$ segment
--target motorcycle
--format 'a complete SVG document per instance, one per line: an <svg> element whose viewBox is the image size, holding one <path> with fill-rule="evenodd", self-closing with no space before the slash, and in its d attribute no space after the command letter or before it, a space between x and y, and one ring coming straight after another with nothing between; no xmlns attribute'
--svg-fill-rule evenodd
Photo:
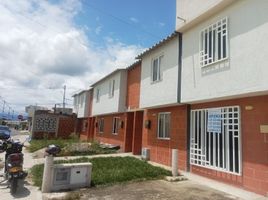
<svg viewBox="0 0 268 200"><path fill-rule="evenodd" d="M25 179L28 174L26 173L28 172L23 171L23 165L24 155L22 152L22 150L24 146L24 142L29 141L31 137L28 137L22 144L20 141L11 139L11 138L4 134L0 134L0 153L5 152L6 152L5 157L4 172L4 176L5 178L8 182L8 186L10 189L11 194L15 194L17 190L18 186L18 181L21 179Z"/></svg>

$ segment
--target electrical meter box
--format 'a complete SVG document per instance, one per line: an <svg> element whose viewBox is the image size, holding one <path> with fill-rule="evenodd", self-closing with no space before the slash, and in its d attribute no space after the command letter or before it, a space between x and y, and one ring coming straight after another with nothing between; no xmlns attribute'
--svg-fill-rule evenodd
<svg viewBox="0 0 268 200"><path fill-rule="evenodd" d="M86 187L90 187L91 179L92 168L92 164L90 163L74 163L72 164L60 164L54 165L53 169L52 180L52 191L56 191L70 189L81 188Z"/></svg>

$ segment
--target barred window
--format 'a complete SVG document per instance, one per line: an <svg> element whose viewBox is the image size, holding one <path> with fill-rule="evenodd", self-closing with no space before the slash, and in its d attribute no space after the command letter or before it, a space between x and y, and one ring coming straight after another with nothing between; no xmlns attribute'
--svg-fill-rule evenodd
<svg viewBox="0 0 268 200"><path fill-rule="evenodd" d="M236 174L241 174L241 147L240 124L240 109L237 105L232 107L227 107L193 110L191 112L191 125L190 148L190 162L192 165L196 165L231 173Z"/></svg>
<svg viewBox="0 0 268 200"><path fill-rule="evenodd" d="M227 18L225 18L213 24L201 31L200 40L200 65L203 67L225 59L228 58L228 32L227 25L228 21Z"/></svg>

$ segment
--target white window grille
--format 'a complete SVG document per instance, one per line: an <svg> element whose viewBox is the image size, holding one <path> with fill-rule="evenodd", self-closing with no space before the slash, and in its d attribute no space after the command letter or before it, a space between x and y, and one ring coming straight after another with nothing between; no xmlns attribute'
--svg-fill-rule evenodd
<svg viewBox="0 0 268 200"><path fill-rule="evenodd" d="M96 102L99 102L100 100L100 89L98 87L96 90Z"/></svg>
<svg viewBox="0 0 268 200"><path fill-rule="evenodd" d="M158 116L158 138L161 139L169 139L170 137L170 113L159 113Z"/></svg>
<svg viewBox="0 0 268 200"><path fill-rule="evenodd" d="M232 107L225 107L209 109L191 110L191 124L190 147L190 162L191 164L226 172L241 175L241 144L240 121L240 109L237 105Z"/></svg>
<svg viewBox="0 0 268 200"><path fill-rule="evenodd" d="M117 135L118 134L119 126L119 122L120 118L118 117L114 117L113 119L112 134Z"/></svg>
<svg viewBox="0 0 268 200"><path fill-rule="evenodd" d="M104 118L100 118L98 121L98 130L99 128L98 132L100 133L103 133L104 131Z"/></svg>
<svg viewBox="0 0 268 200"><path fill-rule="evenodd" d="M213 24L201 31L200 38L200 65L203 67L225 59L228 58L228 21L227 17Z"/></svg>
<svg viewBox="0 0 268 200"><path fill-rule="evenodd" d="M158 57L154 59L153 59L152 63L151 74L151 78L152 82L156 82L161 80L161 68L163 57L163 55L162 55Z"/></svg>
<svg viewBox="0 0 268 200"><path fill-rule="evenodd" d="M115 80L110 80L109 85L109 96L111 99L114 95L115 84Z"/></svg>

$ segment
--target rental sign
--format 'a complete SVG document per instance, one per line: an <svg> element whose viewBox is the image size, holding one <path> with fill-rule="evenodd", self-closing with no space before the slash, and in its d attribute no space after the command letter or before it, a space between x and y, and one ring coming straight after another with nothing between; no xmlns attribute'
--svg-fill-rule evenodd
<svg viewBox="0 0 268 200"><path fill-rule="evenodd" d="M207 130L207 132L219 133L223 132L221 131L222 127L222 122L221 109L209 109L208 112Z"/></svg>

